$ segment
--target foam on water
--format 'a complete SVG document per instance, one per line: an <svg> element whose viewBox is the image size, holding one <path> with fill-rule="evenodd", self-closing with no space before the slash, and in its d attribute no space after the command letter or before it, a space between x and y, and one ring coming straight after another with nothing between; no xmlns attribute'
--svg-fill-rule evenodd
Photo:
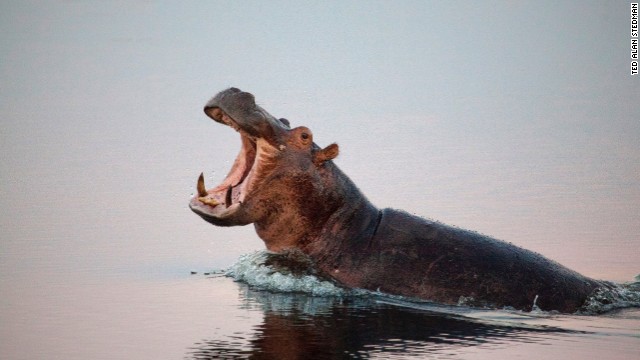
<svg viewBox="0 0 640 360"><path fill-rule="evenodd" d="M611 288L601 288L596 290L587 300L578 313L588 315L598 314L608 312L617 309L633 307L640 307L640 275L636 275L635 281L622 284L608 283Z"/></svg>
<svg viewBox="0 0 640 360"><path fill-rule="evenodd" d="M257 251L255 252L241 256L236 263L231 266L225 271L225 275L229 276L238 281L244 282L253 287L270 291L279 292L298 292L307 293L316 296L340 296L347 295L350 291L340 287L330 281L323 280L313 275L296 275L292 273L282 273L272 266L265 264L271 254L266 251Z"/></svg>

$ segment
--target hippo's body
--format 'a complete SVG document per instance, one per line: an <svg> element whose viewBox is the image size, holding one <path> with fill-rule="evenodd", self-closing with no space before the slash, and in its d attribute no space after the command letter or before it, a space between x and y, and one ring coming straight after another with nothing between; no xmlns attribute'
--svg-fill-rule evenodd
<svg viewBox="0 0 640 360"><path fill-rule="evenodd" d="M321 150L313 141L311 132L307 127L290 128L287 120L277 119L256 104L253 95L231 87L217 95L205 106L205 112L215 120L234 128L241 134L242 148L227 178L215 188L206 191L202 177L198 180L198 195L191 200L190 208L208 222L221 226L253 224L269 250L278 252L295 249L308 255L323 275L334 279L344 286L362 288L449 304L461 304L531 310L535 303L540 309L574 313L595 290L608 285L584 276L538 254L480 234L440 224L393 209L379 209L372 205L351 181L331 160L338 155L338 146L333 144Z"/></svg>

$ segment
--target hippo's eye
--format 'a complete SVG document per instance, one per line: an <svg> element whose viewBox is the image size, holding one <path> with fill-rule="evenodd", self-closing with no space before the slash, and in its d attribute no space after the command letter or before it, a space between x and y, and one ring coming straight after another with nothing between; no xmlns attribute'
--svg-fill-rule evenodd
<svg viewBox="0 0 640 360"><path fill-rule="evenodd" d="M301 135L301 137L304 141L305 140L309 139L309 134L305 132L304 131Z"/></svg>

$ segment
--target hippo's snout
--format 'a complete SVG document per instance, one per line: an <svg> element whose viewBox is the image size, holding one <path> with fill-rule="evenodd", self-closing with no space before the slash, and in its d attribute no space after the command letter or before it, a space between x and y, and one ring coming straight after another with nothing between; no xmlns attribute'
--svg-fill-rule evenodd
<svg viewBox="0 0 640 360"><path fill-rule="evenodd" d="M219 93L210 100L204 107L204 112L211 118L217 122L231 127L254 140L260 138L264 139L272 145L277 147L281 145L282 141L281 139L289 128L286 123L279 120L258 105L256 104L254 95L250 93L242 91L236 88L230 88Z"/></svg>
<svg viewBox="0 0 640 360"><path fill-rule="evenodd" d="M219 93L215 96L205 105L204 110L207 115L219 122L224 123L223 120L221 109L231 112L230 116L240 118L245 117L249 115L257 109L254 95L236 88L230 88Z"/></svg>

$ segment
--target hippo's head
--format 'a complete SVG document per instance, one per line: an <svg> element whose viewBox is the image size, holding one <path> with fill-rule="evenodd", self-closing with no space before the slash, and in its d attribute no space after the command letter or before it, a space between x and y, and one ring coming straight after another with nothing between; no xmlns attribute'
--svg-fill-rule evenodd
<svg viewBox="0 0 640 360"><path fill-rule="evenodd" d="M330 160L338 156L338 146L334 143L323 149L314 144L311 131L305 127L290 128L288 120L275 118L255 103L254 95L231 88L221 92L208 102L204 109L205 113L215 121L233 128L240 134L242 147L229 173L219 186L209 189L205 188L203 176L198 179L197 194L190 202L190 208L208 222L220 226L244 225L254 223L259 236L264 240L269 250L277 251L299 245L315 224L323 223L323 218L333 211L327 207L332 203L331 186L326 182L331 182L333 165L329 166Z"/></svg>

